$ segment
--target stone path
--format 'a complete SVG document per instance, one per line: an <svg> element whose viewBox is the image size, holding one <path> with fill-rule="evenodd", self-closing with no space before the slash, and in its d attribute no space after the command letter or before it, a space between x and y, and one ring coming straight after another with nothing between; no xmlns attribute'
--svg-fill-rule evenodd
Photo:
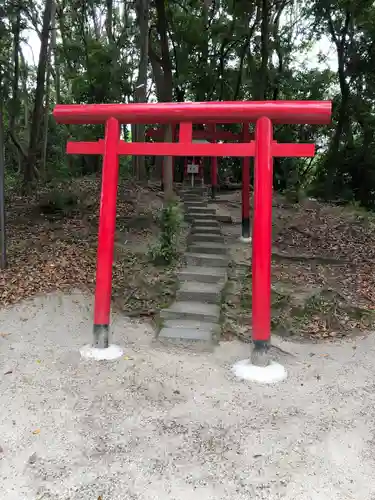
<svg viewBox="0 0 375 500"><path fill-rule="evenodd" d="M159 333L159 340L199 341L212 345L217 342L220 332L220 319L222 294L227 278L228 257L220 225L217 219L215 209L207 207L206 193L200 187L181 192L181 197L184 203L186 218L191 224L191 229L188 239L188 245L185 257L186 265L180 271L178 275L179 285L175 302L169 307L159 312L164 324Z"/></svg>

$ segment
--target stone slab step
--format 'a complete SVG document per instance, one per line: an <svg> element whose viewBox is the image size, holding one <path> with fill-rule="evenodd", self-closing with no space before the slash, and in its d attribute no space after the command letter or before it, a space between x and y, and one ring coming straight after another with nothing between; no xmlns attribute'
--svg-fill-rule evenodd
<svg viewBox="0 0 375 500"><path fill-rule="evenodd" d="M195 220L201 220L203 219L204 221L208 220L212 220L216 221L215 211L211 212L206 209L202 209L202 211L195 211L189 210L187 213L189 217Z"/></svg>
<svg viewBox="0 0 375 500"><path fill-rule="evenodd" d="M221 293L223 288L223 284L217 283L206 283L190 281L185 281L187 282L182 283L178 291L176 296L177 300L182 301L194 301L215 304L220 303L221 299Z"/></svg>
<svg viewBox="0 0 375 500"><path fill-rule="evenodd" d="M193 200L204 201L204 194L202 193L180 193L180 196L182 200L187 201Z"/></svg>
<svg viewBox="0 0 375 500"><path fill-rule="evenodd" d="M184 205L184 209L186 212L198 210L206 210L206 202L205 204L203 201L201 205L196 204L199 203L195 201L190 203L189 202L185 202Z"/></svg>
<svg viewBox="0 0 375 500"><path fill-rule="evenodd" d="M192 341L203 341L210 342L212 338L218 336L220 332L220 327L217 323L188 320L166 320L163 327L159 333L159 338L172 339L178 339Z"/></svg>
<svg viewBox="0 0 375 500"><path fill-rule="evenodd" d="M194 226L207 227L215 227L215 226L219 227L219 223L216 219L208 218L200 218L196 219L195 217L193 218L192 219L192 223Z"/></svg>
<svg viewBox="0 0 375 500"><path fill-rule="evenodd" d="M227 252L227 248L225 244L224 243L216 242L194 242L189 245L189 252L195 253L216 254L225 255Z"/></svg>
<svg viewBox="0 0 375 500"><path fill-rule="evenodd" d="M199 206L193 205L195 206L190 206L189 205L188 210L190 214L203 215L214 216L216 215L216 211L215 209L211 209L203 206Z"/></svg>
<svg viewBox="0 0 375 500"><path fill-rule="evenodd" d="M185 196L194 195L205 196L207 193L207 189L201 189L191 190L191 187L189 191L189 189L186 189L179 192L180 196Z"/></svg>
<svg viewBox="0 0 375 500"><path fill-rule="evenodd" d="M204 232L197 232L193 233L190 233L188 237L188 241L191 243L198 242L208 242L206 243L213 242L224 243L224 236L221 234L208 234Z"/></svg>
<svg viewBox="0 0 375 500"><path fill-rule="evenodd" d="M160 312L161 318L170 319L175 319L179 320L184 319L189 319L198 321L215 322L219 322L220 312L220 307L215 304L209 304L192 301L175 301L169 308L163 309Z"/></svg>
<svg viewBox="0 0 375 500"><path fill-rule="evenodd" d="M203 189L196 189L198 190L189 191L185 191L185 190L180 192L180 196L184 198L186 197L193 196L198 196L203 197L207 195L207 190Z"/></svg>
<svg viewBox="0 0 375 500"><path fill-rule="evenodd" d="M231 215L220 214L222 215L217 215L217 220L222 223L229 224L233 224L233 219Z"/></svg>
<svg viewBox="0 0 375 500"><path fill-rule="evenodd" d="M191 229L191 233L190 234L202 233L209 234L222 235L220 227L218 223L211 226L200 225L199 222L198 223L193 225Z"/></svg>
<svg viewBox="0 0 375 500"><path fill-rule="evenodd" d="M190 186L186 186L179 192L188 194L193 193L199 193L207 191L207 186L200 184L192 187Z"/></svg>
<svg viewBox="0 0 375 500"><path fill-rule="evenodd" d="M178 272L178 279L181 284L185 281L197 281L201 283L224 283L227 278L226 268L222 268L191 266L189 266L182 269Z"/></svg>
<svg viewBox="0 0 375 500"><path fill-rule="evenodd" d="M226 268L228 264L228 259L226 256L215 254L196 253L190 252L185 253L185 259L188 266L195 266L206 267L204 266L213 267L221 267Z"/></svg>
<svg viewBox="0 0 375 500"><path fill-rule="evenodd" d="M186 212L187 208L188 206L189 208L189 203L194 203L194 205L197 201L198 202L202 200L202 198L198 198L200 199L194 199L184 200L184 207Z"/></svg>
<svg viewBox="0 0 375 500"><path fill-rule="evenodd" d="M203 207L207 207L207 201L203 199L201 197L196 199L191 200L187 199L183 199L183 202L185 206L192 206Z"/></svg>

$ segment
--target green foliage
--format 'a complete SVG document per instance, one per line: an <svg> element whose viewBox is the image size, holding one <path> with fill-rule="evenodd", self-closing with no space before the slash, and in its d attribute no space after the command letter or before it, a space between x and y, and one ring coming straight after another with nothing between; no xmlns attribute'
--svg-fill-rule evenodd
<svg viewBox="0 0 375 500"><path fill-rule="evenodd" d="M281 142L309 142L317 144L318 155L315 161L297 158L274 160L274 187L296 200L305 189L314 196L355 202L375 210L375 50L375 6L371 0L320 0L293 2L268 2L267 37L262 36L262 3L245 0L210 2L194 0L165 1L166 19L159 20L155 2L149 2L149 62L147 80L155 82L159 88L152 87L151 100L169 83L163 74L167 65L163 59L160 26L164 23L172 75L172 93L175 100L204 101L258 99L260 95L272 100L285 99L311 100L333 99L333 123L327 126L275 126L275 139ZM50 62L49 88L45 83L44 94L49 89L49 99L44 96L43 103L48 103L51 112L56 103L89 103L131 102L137 99L136 88L140 60L141 32L137 23L136 2L105 2L101 0L90 0L82 3L65 0L57 7L56 42ZM35 103L37 66L26 53L25 41L30 30L41 34L42 3L5 0L0 10L0 95L4 110L5 146L7 185L14 185L13 179L21 180L28 151L31 119ZM91 156L66 157L65 147L67 140L96 140L104 136L103 126L58 126L51 117L48 123L48 135L46 146L42 129L34 162L39 174L39 183L100 172L102 158ZM220 176L229 175L238 182L241 177L241 159L224 157L220 162ZM125 178L134 174L129 158L121 158L120 175ZM268 40L265 68L264 61L264 38ZM40 165L46 148L46 164ZM13 58L17 51L20 57L18 61ZM14 50L19 39L18 51Z"/></svg>
<svg viewBox="0 0 375 500"><path fill-rule="evenodd" d="M126 179L130 178L133 174L133 169L132 158L128 156L124 156L126 157L120 157L119 168L119 174L122 179Z"/></svg>
<svg viewBox="0 0 375 500"><path fill-rule="evenodd" d="M14 191L20 183L20 179L18 178L17 174L13 172L9 173L6 170L5 174L4 185L6 194L8 191Z"/></svg>
<svg viewBox="0 0 375 500"><path fill-rule="evenodd" d="M173 263L178 258L179 252L178 253L179 238L181 233L183 217L179 204L175 201L169 201L162 209L159 222L160 228L160 233L159 240L155 245L150 248L149 254L151 259L158 265L167 265Z"/></svg>

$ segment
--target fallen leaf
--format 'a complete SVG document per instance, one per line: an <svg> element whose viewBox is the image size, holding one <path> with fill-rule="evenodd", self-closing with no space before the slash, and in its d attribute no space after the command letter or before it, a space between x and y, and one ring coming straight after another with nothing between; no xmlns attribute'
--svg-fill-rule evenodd
<svg viewBox="0 0 375 500"><path fill-rule="evenodd" d="M33 435L36 435L40 434L41 430L39 429L37 429L32 432Z"/></svg>

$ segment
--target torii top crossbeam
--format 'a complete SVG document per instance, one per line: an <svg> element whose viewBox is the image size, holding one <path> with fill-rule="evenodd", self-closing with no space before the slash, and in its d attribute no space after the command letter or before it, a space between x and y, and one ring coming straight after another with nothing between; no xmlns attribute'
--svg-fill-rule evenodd
<svg viewBox="0 0 375 500"><path fill-rule="evenodd" d="M174 103L142 103L122 104L56 105L53 114L57 123L72 124L103 124L111 117L124 124L135 123L142 123L146 124L159 123L193 122L200 123L234 123L253 122L266 115L273 123L288 124L329 124L331 115L331 102L326 101L227 101L225 102L196 102Z"/></svg>

